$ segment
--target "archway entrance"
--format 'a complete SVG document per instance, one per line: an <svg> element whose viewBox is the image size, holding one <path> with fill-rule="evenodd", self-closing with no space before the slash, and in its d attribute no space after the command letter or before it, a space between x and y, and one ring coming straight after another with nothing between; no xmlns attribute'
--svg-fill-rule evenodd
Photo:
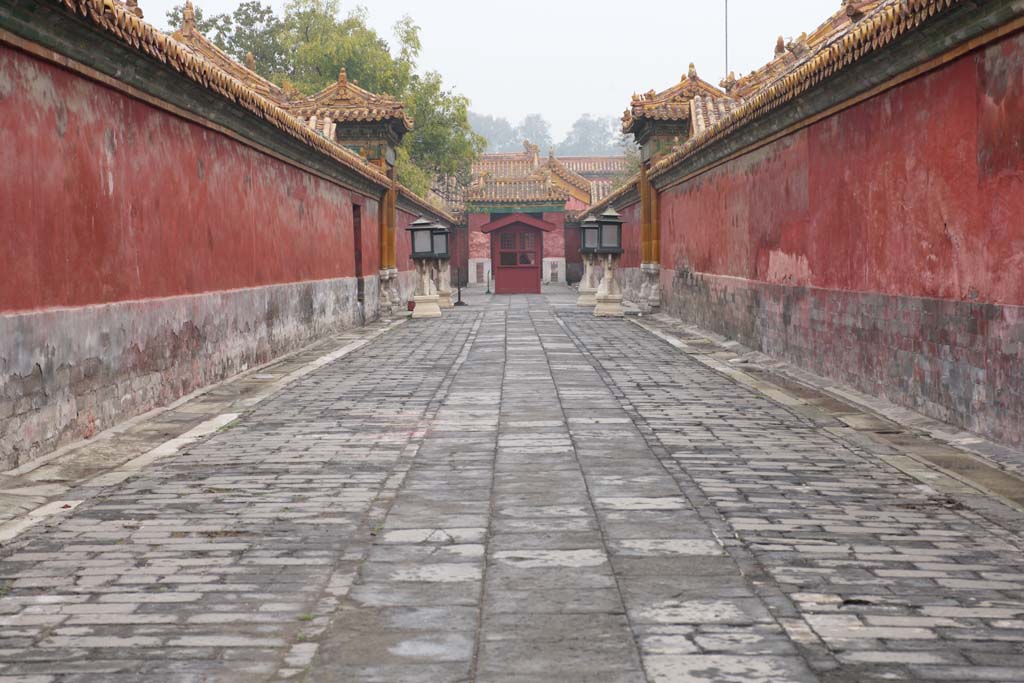
<svg viewBox="0 0 1024 683"><path fill-rule="evenodd" d="M492 234L492 261L495 265L495 292L499 294L540 293L541 275L541 266L543 255L543 233L532 227L514 224Z"/></svg>
<svg viewBox="0 0 1024 683"><path fill-rule="evenodd" d="M481 231L491 237L491 260L495 283L495 293L500 294L540 293L541 288L544 242L544 233L555 230L555 226L529 214L515 214L502 217L484 226Z"/></svg>

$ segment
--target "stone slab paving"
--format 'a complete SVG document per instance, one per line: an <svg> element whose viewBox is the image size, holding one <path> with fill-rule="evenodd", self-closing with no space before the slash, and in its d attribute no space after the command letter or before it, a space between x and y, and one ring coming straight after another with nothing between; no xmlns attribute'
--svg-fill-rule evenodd
<svg viewBox="0 0 1024 683"><path fill-rule="evenodd" d="M81 503L24 532L0 550L0 681L595 681L1024 681L1024 582L1019 527L1002 524L890 467L862 442L847 441L805 416L723 376L627 321L593 319L564 290L536 297L479 297L440 320L410 322L285 387L212 436L108 486L96 478L63 494Z"/></svg>

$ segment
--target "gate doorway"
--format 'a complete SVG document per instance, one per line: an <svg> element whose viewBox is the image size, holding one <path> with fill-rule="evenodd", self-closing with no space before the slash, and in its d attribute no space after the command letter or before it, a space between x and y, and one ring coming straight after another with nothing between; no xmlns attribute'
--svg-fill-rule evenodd
<svg viewBox="0 0 1024 683"><path fill-rule="evenodd" d="M541 266L543 255L543 232L531 227L520 225L512 225L504 228L492 234L492 261L495 273L495 294L541 293Z"/></svg>
<svg viewBox="0 0 1024 683"><path fill-rule="evenodd" d="M491 260L496 294L537 294L541 293L542 268L544 253L544 233L555 230L555 226L529 214L513 214L494 221L482 227L481 231L491 237Z"/></svg>

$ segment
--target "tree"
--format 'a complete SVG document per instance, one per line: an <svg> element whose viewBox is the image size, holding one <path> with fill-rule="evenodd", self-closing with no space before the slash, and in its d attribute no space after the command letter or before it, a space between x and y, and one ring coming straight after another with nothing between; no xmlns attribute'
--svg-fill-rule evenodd
<svg viewBox="0 0 1024 683"><path fill-rule="evenodd" d="M622 150L618 142L618 135L616 121L613 117L594 117L589 114L583 114L575 123L564 139L556 146L559 154L570 156L600 156L621 154Z"/></svg>
<svg viewBox="0 0 1024 683"><path fill-rule="evenodd" d="M414 121L414 129L408 134L402 146L408 151L410 160L433 177L454 177L461 185L469 182L470 162L486 149L486 140L472 131L468 118L469 100L450 89L444 89L440 74L432 71L422 75L414 75L404 102ZM421 193L429 189L429 185L414 187L416 176L399 166L399 180Z"/></svg>
<svg viewBox="0 0 1024 683"><path fill-rule="evenodd" d="M231 13L218 14L206 19L201 8L195 6L195 22L197 30L238 61L245 63L247 54L252 53L255 63L255 71L266 78L272 79L283 71L285 66L284 51L280 41L280 21L276 16L272 7L255 0L243 2ZM171 28L176 30L182 23L183 5L177 5L166 13Z"/></svg>
<svg viewBox="0 0 1024 683"><path fill-rule="evenodd" d="M528 141L536 145L542 150L546 150L552 146L553 142L549 124L541 114L529 114L523 120L515 129L515 133L519 141Z"/></svg>
<svg viewBox="0 0 1024 683"><path fill-rule="evenodd" d="M282 18L275 15L271 7L256 0L247 0L232 13L205 19L196 7L197 28L224 50L242 62L248 52L253 52L258 73L282 86L286 83L305 94L314 94L335 81L343 67L349 79L369 91L401 99L415 126L397 152L398 178L416 192L426 193L434 176L443 176L467 182L472 161L485 147L487 141L473 132L468 119L468 99L445 87L438 72L416 73L416 62L421 50L420 29L410 17L404 17L393 26L395 42L393 47L368 25L366 8L357 7L342 18L339 0L288 0ZM181 6L168 11L168 20L175 26L181 25Z"/></svg>
<svg viewBox="0 0 1024 683"><path fill-rule="evenodd" d="M522 149L522 141L509 121L505 118L468 112L469 121L474 131L487 140L487 152L494 153L518 151Z"/></svg>

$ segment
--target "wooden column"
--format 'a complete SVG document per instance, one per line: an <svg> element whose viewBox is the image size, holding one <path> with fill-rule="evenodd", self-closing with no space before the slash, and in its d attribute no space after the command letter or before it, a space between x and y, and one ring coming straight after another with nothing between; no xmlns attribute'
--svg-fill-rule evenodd
<svg viewBox="0 0 1024 683"><path fill-rule="evenodd" d="M393 179L394 170L389 173L392 177L390 186L381 199L379 220L380 230L380 269L384 270L396 267L395 242L395 229L397 221L397 182Z"/></svg>
<svg viewBox="0 0 1024 683"><path fill-rule="evenodd" d="M646 163L641 166L638 183L640 199L640 220L642 247L642 263L653 263L658 261L655 252L656 237L655 232L657 228L655 215L656 207L656 201L654 195L654 189L650 182L648 174L648 166Z"/></svg>

